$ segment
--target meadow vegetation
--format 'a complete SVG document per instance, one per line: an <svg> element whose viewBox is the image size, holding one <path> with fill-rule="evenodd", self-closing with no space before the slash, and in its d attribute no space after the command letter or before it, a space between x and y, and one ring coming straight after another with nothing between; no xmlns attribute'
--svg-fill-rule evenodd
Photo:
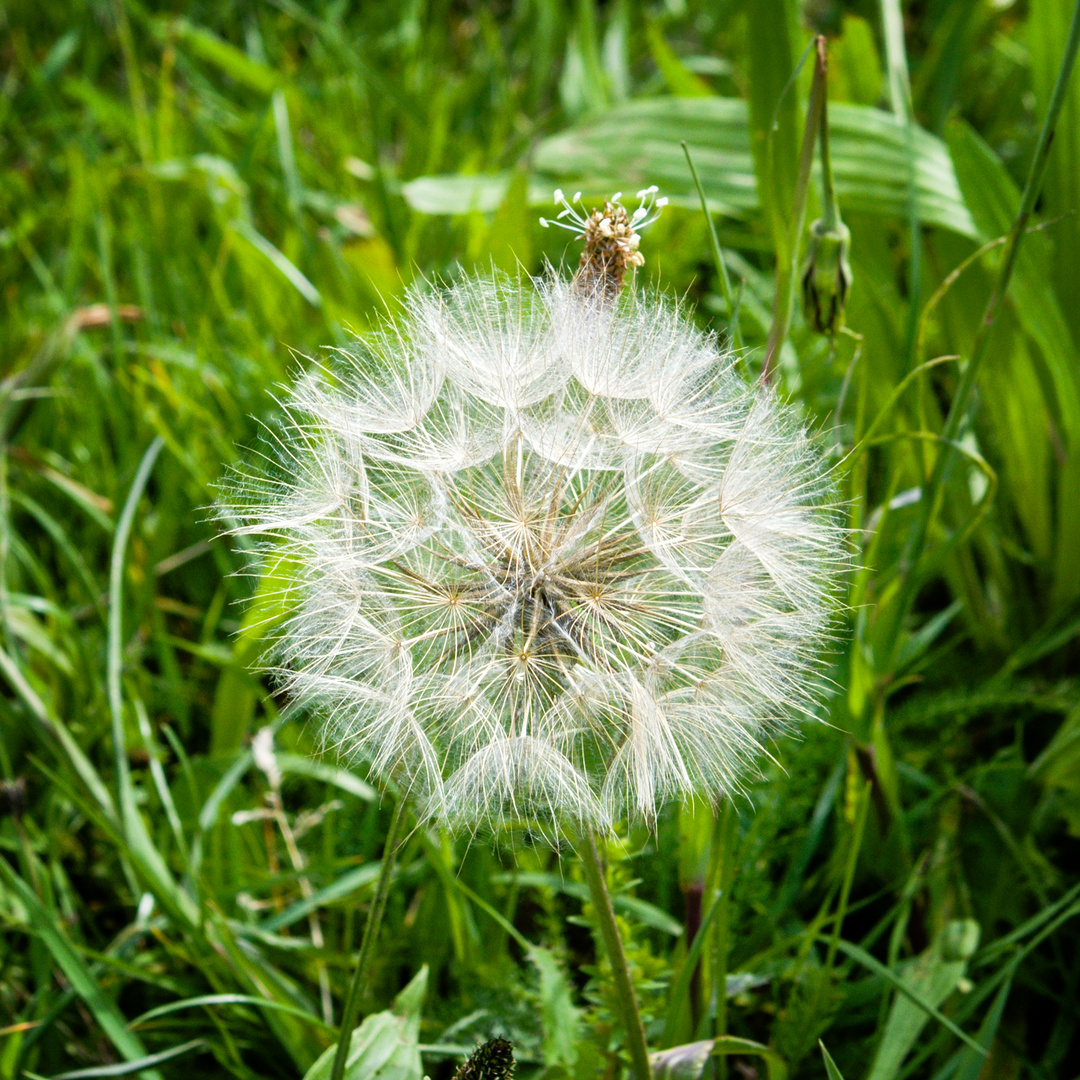
<svg viewBox="0 0 1080 1080"><path fill-rule="evenodd" d="M244 539L220 537L219 486L306 360L380 322L410 287L476 270L536 273L578 259L568 236L539 226L557 186L591 204L656 183L671 203L643 238L640 280L680 300L701 326L738 342L746 379L760 376L778 291L789 290L806 244L791 223L813 65L812 34L828 35L830 144L840 210L851 235L846 330L828 337L796 311L776 354L776 385L801 408L839 477L855 553L829 671L834 694L724 806L668 805L653 830L631 825L607 846L608 876L653 1051L716 1038L717 1055L667 1061L665 1076L899 1078L1071 1077L1080 1074L1080 273L1080 78L1067 89L1039 201L991 329L984 321L1067 43L1069 0L950 3L665 0L348 3L11 2L0 11L0 940L0 1076L323 1077L374 888L393 803L363 765L318 752L318 733L256 669L269 625L282 618L274 572L246 577ZM496 1035L513 1041L519 1077L615 1076L622 1047L609 973L581 868L540 841L500 845L407 826L367 989L371 1051L347 1076L447 1078L477 1044ZM715 245L680 141L686 142L716 229ZM813 173L806 222L821 214L820 175Z"/></svg>

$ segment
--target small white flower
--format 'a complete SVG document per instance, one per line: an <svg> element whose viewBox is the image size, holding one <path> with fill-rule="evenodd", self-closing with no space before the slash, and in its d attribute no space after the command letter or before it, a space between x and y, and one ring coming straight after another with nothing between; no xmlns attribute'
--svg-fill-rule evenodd
<svg viewBox="0 0 1080 1080"><path fill-rule="evenodd" d="M632 228L638 232L652 224L669 201L667 197L657 198L658 187L654 185L637 192L639 205L632 214L627 215L622 203L622 192L615 193L607 202L607 210L596 212L598 229L606 236L611 236L614 230L613 219L615 212L621 212ZM544 227L558 226L584 238L594 216L585 209L580 191L575 193L572 200L567 201L561 189L554 189L554 202L563 208L555 219L539 218L540 224Z"/></svg>
<svg viewBox="0 0 1080 1080"><path fill-rule="evenodd" d="M605 828L624 814L651 820L663 800L692 793L711 799L732 791L764 741L813 707L818 686L814 665L827 631L844 541L826 469L792 409L744 382L713 338L694 329L670 302L638 293L612 301L563 282L498 279L410 295L400 324L337 352L329 368L314 367L285 402L286 419L270 453L281 465L274 479L242 477L231 513L295 568L294 608L279 645L277 672L295 700L323 717L327 740L415 795L427 816L460 830L520 822L554 833L565 821Z"/></svg>

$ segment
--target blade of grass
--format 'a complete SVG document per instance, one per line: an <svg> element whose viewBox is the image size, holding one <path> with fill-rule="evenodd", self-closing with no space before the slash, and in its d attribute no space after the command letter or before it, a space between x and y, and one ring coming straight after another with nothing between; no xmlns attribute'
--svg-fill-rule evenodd
<svg viewBox="0 0 1080 1080"><path fill-rule="evenodd" d="M61 930L52 912L46 908L26 883L11 870L5 859L0 858L0 874L11 891L28 912L33 930L45 944L50 954L79 998L84 1002L103 1033L127 1062L145 1060L148 1054L140 1039L127 1029L125 1019L114 1003L107 998L91 972ZM161 1074L154 1069L144 1068L145 1080L162 1080Z"/></svg>
<svg viewBox="0 0 1080 1080"><path fill-rule="evenodd" d="M687 143L684 139L680 144L685 155L701 205L702 212L708 226L713 260L717 270L727 310L733 345L736 351L742 352L743 344L739 321L738 305L732 291L728 269L719 242L713 217L708 208L705 195Z"/></svg>
<svg viewBox="0 0 1080 1080"><path fill-rule="evenodd" d="M819 1040L818 1044L821 1051L827 1074L828 1080L844 1080L842 1075L825 1046L823 1042Z"/></svg>
<svg viewBox="0 0 1080 1080"><path fill-rule="evenodd" d="M150 1066L157 1065L176 1058L193 1050L205 1047L207 1042L202 1038L196 1038L185 1043L157 1053L147 1055L138 1060L110 1065L82 1069L55 1074L46 1080L91 1080L91 1078L120 1076L147 1070ZM35 1078L37 1074L26 1072L27 1077Z"/></svg>
<svg viewBox="0 0 1080 1080"><path fill-rule="evenodd" d="M19 667L4 650L0 648L0 668L15 692L37 722L35 732L46 736L44 740L53 749L58 745L62 753L82 781L87 790L108 817L115 818L116 809L111 795L96 769L59 719L46 706L44 702L25 677Z"/></svg>
<svg viewBox="0 0 1080 1080"><path fill-rule="evenodd" d="M344 874L328 885L316 891L309 897L299 900L271 918L259 924L259 929L268 932L275 932L296 922L318 908L356 892L378 879L381 863L368 863Z"/></svg>
<svg viewBox="0 0 1080 1080"><path fill-rule="evenodd" d="M873 956L851 942L840 940L836 943L838 950L884 979L898 991L946 1028L966 1045L984 1058L988 1055L988 1050L966 1033L938 1009L904 983L902 979Z"/></svg>
<svg viewBox="0 0 1080 1080"><path fill-rule="evenodd" d="M720 910L723 893L719 893L714 900L699 926L696 934L683 960L676 978L671 987L662 1043L669 1046L679 1025L681 1012L688 997L694 972L699 960L711 926ZM720 985L719 974L715 982ZM720 991L718 991L718 1004L720 999Z"/></svg>
<svg viewBox="0 0 1080 1080"><path fill-rule="evenodd" d="M827 954L825 967L831 973L835 964L836 953L840 945L842 926L847 911L851 888L862 843L868 811L871 800L871 782L866 781L859 796L854 825L849 838L850 845Z"/></svg>
<svg viewBox="0 0 1080 1080"><path fill-rule="evenodd" d="M168 1003L149 1010L128 1022L128 1028L133 1029L144 1025L157 1018L185 1010L220 1005L246 1005L280 1011L306 1020L315 1026L331 1032L336 1029L311 1012L286 1003L250 995L235 993L218 993L198 996Z"/></svg>
<svg viewBox="0 0 1080 1080"><path fill-rule="evenodd" d="M127 545L136 512L155 462L165 442L159 435L150 444L143 456L117 523L110 562L108 618L107 690L112 726L114 761L119 798L120 819L130 855L136 863L144 880L164 907L180 921L191 927L198 926L199 912L194 902L178 885L161 853L153 842L140 811L128 761L122 682L123 670L123 588Z"/></svg>

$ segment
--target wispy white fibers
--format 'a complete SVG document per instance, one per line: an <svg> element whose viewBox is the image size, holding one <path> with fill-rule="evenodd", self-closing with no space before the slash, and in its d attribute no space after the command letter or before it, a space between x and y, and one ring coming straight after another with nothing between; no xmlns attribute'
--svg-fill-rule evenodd
<svg viewBox="0 0 1080 1080"><path fill-rule="evenodd" d="M691 792L712 799L731 791L766 739L812 708L818 685L814 667L827 630L844 539L824 466L795 414L767 389L750 389L713 338L694 329L668 300L631 291L611 303L560 281L495 278L410 296L397 324L337 352L296 384L265 453L273 470L239 475L228 512L291 569L291 611L274 660L285 690L322 719L328 744L370 764L414 796L428 817L467 831L519 822L554 834L565 821L605 828L624 814L650 820L663 800Z"/></svg>

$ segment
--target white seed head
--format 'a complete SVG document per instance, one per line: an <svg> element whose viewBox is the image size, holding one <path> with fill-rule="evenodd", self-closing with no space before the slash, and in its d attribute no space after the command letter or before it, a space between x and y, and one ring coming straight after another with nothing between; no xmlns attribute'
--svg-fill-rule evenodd
<svg viewBox="0 0 1080 1080"><path fill-rule="evenodd" d="M294 700L321 716L327 741L403 786L430 818L465 831L517 822L552 833L573 820L603 828L625 815L651 821L663 800L692 793L711 799L732 792L766 740L813 708L819 686L816 663L828 630L844 541L827 472L795 413L767 390L749 388L713 338L694 329L669 301L631 291L614 304L593 298L566 282L498 278L410 296L398 324L336 352L327 367L315 366L292 390L266 458L278 461L274 475L238 476L229 513L293 569L292 611L277 647L275 669Z"/></svg>

